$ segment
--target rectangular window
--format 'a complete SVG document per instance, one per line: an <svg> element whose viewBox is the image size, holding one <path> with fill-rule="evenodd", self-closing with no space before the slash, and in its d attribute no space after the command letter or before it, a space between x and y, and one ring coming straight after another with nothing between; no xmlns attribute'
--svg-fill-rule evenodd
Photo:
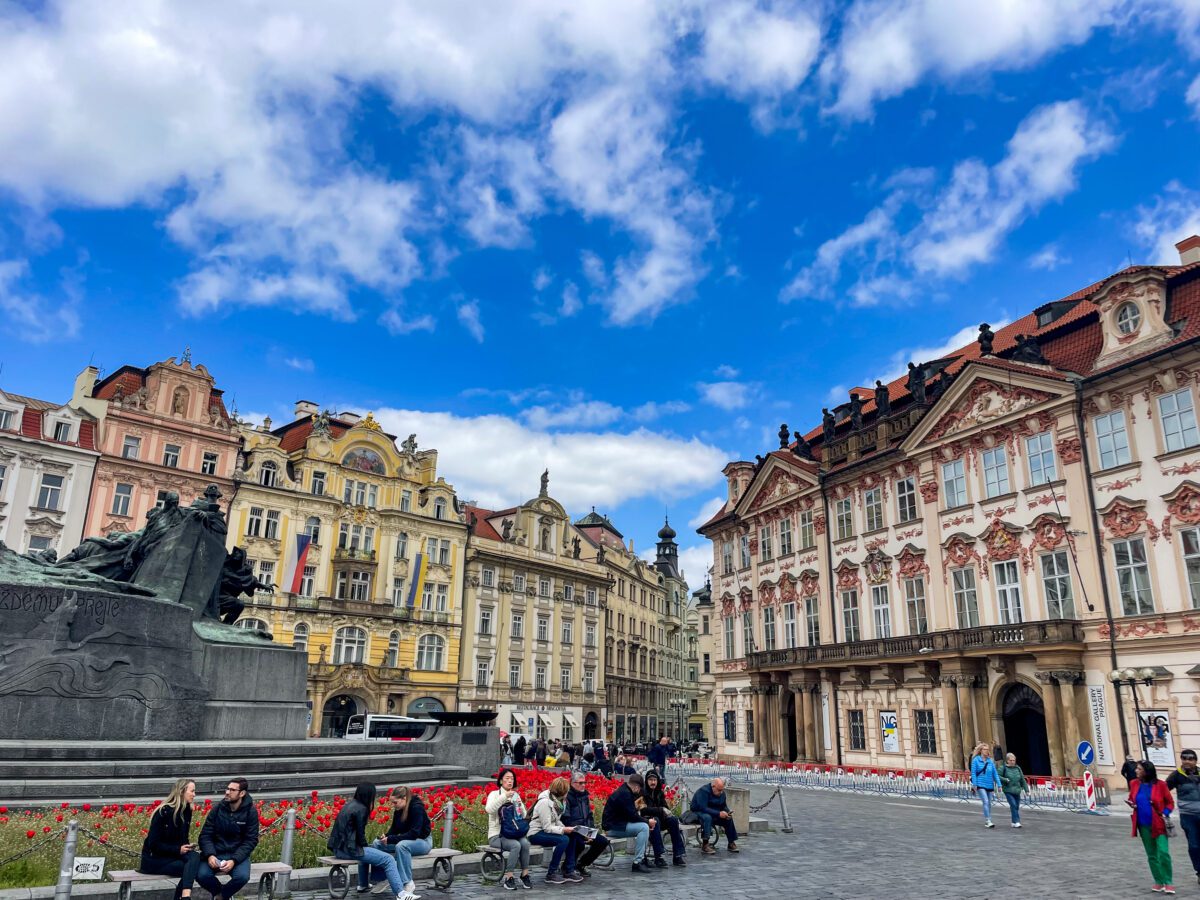
<svg viewBox="0 0 1200 900"><path fill-rule="evenodd" d="M819 600L816 596L804 599L807 637L808 646L813 647L820 645L820 633Z"/></svg>
<svg viewBox="0 0 1200 900"><path fill-rule="evenodd" d="M438 541L434 538L427 538L426 555L428 563L436 563L438 554Z"/></svg>
<svg viewBox="0 0 1200 900"><path fill-rule="evenodd" d="M421 601L423 610L429 611L433 611L433 597L434 587L432 583L426 582L423 588Z"/></svg>
<svg viewBox="0 0 1200 900"><path fill-rule="evenodd" d="M583 688L585 694L590 694L594 693L595 679L595 671L592 669L584 669Z"/></svg>
<svg viewBox="0 0 1200 900"><path fill-rule="evenodd" d="M299 594L304 597L313 597L315 589L316 566L305 566L301 578Z"/></svg>
<svg viewBox="0 0 1200 900"><path fill-rule="evenodd" d="M260 560L259 567L258 579L263 585L274 586L276 563L273 561ZM260 593L265 592L265 589L259 589Z"/></svg>
<svg viewBox="0 0 1200 900"><path fill-rule="evenodd" d="M977 600L975 571L972 567L951 570L952 585L958 624L960 628L971 628L978 627L980 623Z"/></svg>
<svg viewBox="0 0 1200 900"><path fill-rule="evenodd" d="M861 640L858 595L857 590L846 590L841 593L845 641L854 642Z"/></svg>
<svg viewBox="0 0 1200 900"><path fill-rule="evenodd" d="M898 519L899 523L906 523L917 518L917 499L915 483L915 478L907 477L896 482L896 492Z"/></svg>
<svg viewBox="0 0 1200 900"><path fill-rule="evenodd" d="M736 658L735 647L735 625L732 617L726 617L724 620L724 659L728 660Z"/></svg>
<svg viewBox="0 0 1200 900"><path fill-rule="evenodd" d="M567 667L560 667L560 690L564 692L569 692L571 689L571 684L572 680L571 669Z"/></svg>
<svg viewBox="0 0 1200 900"><path fill-rule="evenodd" d="M773 547L773 528L770 524L760 529L760 561L765 562L774 558Z"/></svg>
<svg viewBox="0 0 1200 900"><path fill-rule="evenodd" d="M59 442L66 443L71 441L71 437L72 429L70 423L62 422L56 422L54 429L54 440Z"/></svg>
<svg viewBox="0 0 1200 900"><path fill-rule="evenodd" d="M370 598L370 583L371 575L367 572L351 572L350 597L351 600L362 602L367 602Z"/></svg>
<svg viewBox="0 0 1200 900"><path fill-rule="evenodd" d="M1026 438L1026 451L1028 459L1030 476L1030 487L1048 483L1056 479L1056 464L1052 436L1048 431Z"/></svg>
<svg viewBox="0 0 1200 900"><path fill-rule="evenodd" d="M166 467L174 468L178 468L181 450L180 445L166 444L164 447L162 465Z"/></svg>
<svg viewBox="0 0 1200 900"><path fill-rule="evenodd" d="M495 569L490 567L484 567L481 571L481 586L487 588L493 588L495 585Z"/></svg>
<svg viewBox="0 0 1200 900"><path fill-rule="evenodd" d="M847 498L837 501L835 507L837 532L839 540L853 537L854 533L853 523L852 502L851 498Z"/></svg>
<svg viewBox="0 0 1200 900"><path fill-rule="evenodd" d="M763 610L764 649L769 651L775 649L775 633L776 625L774 608L767 606Z"/></svg>
<svg viewBox="0 0 1200 900"><path fill-rule="evenodd" d="M865 751L867 747L866 740L865 715L863 710L848 710L849 740L851 750Z"/></svg>
<svg viewBox="0 0 1200 900"><path fill-rule="evenodd" d="M511 637L515 639L523 639L523 613L513 612L511 619Z"/></svg>
<svg viewBox="0 0 1200 900"><path fill-rule="evenodd" d="M449 584L438 584L436 587L436 611L440 613L444 613L448 611L448 596Z"/></svg>
<svg viewBox="0 0 1200 900"><path fill-rule="evenodd" d="M705 652L702 657L703 674L711 674L711 655Z"/></svg>
<svg viewBox="0 0 1200 900"><path fill-rule="evenodd" d="M995 582L1000 618L1000 624L1007 625L1020 624L1023 620L1023 614L1018 562L1013 560L996 563L994 567Z"/></svg>
<svg viewBox="0 0 1200 900"><path fill-rule="evenodd" d="M734 573L733 556L733 541L724 541L722 544L722 571L724 575L730 575Z"/></svg>
<svg viewBox="0 0 1200 900"><path fill-rule="evenodd" d="M724 739L727 744L734 744L737 742L736 729L736 713L733 711L725 711L723 714L723 727Z"/></svg>
<svg viewBox="0 0 1200 900"><path fill-rule="evenodd" d="M130 435L126 435L123 440L122 457L127 459L136 460L140 458L141 438Z"/></svg>
<svg viewBox="0 0 1200 900"><path fill-rule="evenodd" d="M538 596L542 598L550 598L552 595L552 583L551 579L540 577L538 585Z"/></svg>
<svg viewBox="0 0 1200 900"><path fill-rule="evenodd" d="M396 541L395 554L395 559L407 559L407 554L408 534L402 531L397 537Z"/></svg>
<svg viewBox="0 0 1200 900"><path fill-rule="evenodd" d="M276 540L279 538L280 522L280 511L271 510L266 512L264 535L265 539Z"/></svg>
<svg viewBox="0 0 1200 900"><path fill-rule="evenodd" d="M15 420L13 412L9 410L0 410L0 430L14 430L14 422Z"/></svg>
<svg viewBox="0 0 1200 900"><path fill-rule="evenodd" d="M585 601L586 605L593 606L597 604L597 592L595 588L590 587L586 589L585 596Z"/></svg>
<svg viewBox="0 0 1200 900"><path fill-rule="evenodd" d="M217 475L218 455L214 452L204 452L202 457L201 474L208 475Z"/></svg>
<svg viewBox="0 0 1200 900"><path fill-rule="evenodd" d="M932 710L919 709L914 711L914 715L917 744L916 753L922 755L937 755L936 730L934 715Z"/></svg>
<svg viewBox="0 0 1200 900"><path fill-rule="evenodd" d="M924 634L928 632L928 621L926 611L925 586L923 577L905 579L904 584L909 635Z"/></svg>
<svg viewBox="0 0 1200 900"><path fill-rule="evenodd" d="M129 512L133 493L133 484L117 483L115 488L111 513L118 516L130 516Z"/></svg>
<svg viewBox="0 0 1200 900"><path fill-rule="evenodd" d="M312 473L310 489L312 494L316 496L323 496L326 491L326 473L322 471L315 471Z"/></svg>
<svg viewBox="0 0 1200 900"><path fill-rule="evenodd" d="M403 577L393 577L393 588L392 595L393 603L396 608L400 608L404 606L406 602L406 579Z"/></svg>
<svg viewBox="0 0 1200 900"><path fill-rule="evenodd" d="M537 665L535 668L535 682L534 686L536 690L545 690L546 688L547 673L546 666L542 665Z"/></svg>
<svg viewBox="0 0 1200 900"><path fill-rule="evenodd" d="M751 559L750 552L750 539L748 534L743 534L740 538L740 545L741 567L744 568L749 567Z"/></svg>
<svg viewBox="0 0 1200 900"><path fill-rule="evenodd" d="M888 638L892 637L890 615L890 601L888 588L886 584L871 586L873 619L874 625L874 633L876 638Z"/></svg>
<svg viewBox="0 0 1200 900"><path fill-rule="evenodd" d="M563 620L561 628L562 643L568 645L573 644L573 621L569 620Z"/></svg>
<svg viewBox="0 0 1200 900"><path fill-rule="evenodd" d="M746 742L752 745L755 739L754 734L754 716L752 710L745 710L745 723Z"/></svg>
<svg viewBox="0 0 1200 900"><path fill-rule="evenodd" d="M1189 590L1191 605L1193 609L1200 608L1200 529L1190 528L1180 532L1181 540L1181 546ZM2 482L2 472L0 472L0 482Z"/></svg>
<svg viewBox="0 0 1200 900"><path fill-rule="evenodd" d="M584 646L588 648L596 648L596 624L593 622L587 622L585 625L585 637Z"/></svg>
<svg viewBox="0 0 1200 900"><path fill-rule="evenodd" d="M538 616L537 623L536 640L544 642L549 640L550 619L545 616Z"/></svg>
<svg viewBox="0 0 1200 900"><path fill-rule="evenodd" d="M963 460L957 459L950 462L944 463L941 468L945 508L952 508L966 504L967 500L966 483Z"/></svg>
<svg viewBox="0 0 1200 900"><path fill-rule="evenodd" d="M1147 558L1143 538L1133 538L1126 540L1114 541L1113 546L1117 577L1124 615L1138 615L1152 613L1154 609Z"/></svg>
<svg viewBox="0 0 1200 900"><path fill-rule="evenodd" d="M743 653L748 654L755 651L755 643L753 633L753 621L751 612L747 611L742 615L742 637Z"/></svg>
<svg viewBox="0 0 1200 900"><path fill-rule="evenodd" d="M450 565L451 549L451 542L448 540L442 540L440 543L439 550L438 561L440 565L446 566Z"/></svg>
<svg viewBox="0 0 1200 900"><path fill-rule="evenodd" d="M869 532L884 528L882 492L881 488L873 488L864 492L865 530Z"/></svg>
<svg viewBox="0 0 1200 900"><path fill-rule="evenodd" d="M476 676L476 686L483 688L488 687L490 676L490 660L486 659L477 659Z"/></svg>
<svg viewBox="0 0 1200 900"><path fill-rule="evenodd" d="M782 518L779 523L779 556L785 556L789 555L793 552L792 539L792 531L790 518Z"/></svg>
<svg viewBox="0 0 1200 900"><path fill-rule="evenodd" d="M1123 410L1115 410L1107 414L1095 416L1092 420L1100 456L1100 469L1106 469L1127 464L1131 458L1125 422L1125 416Z"/></svg>
<svg viewBox="0 0 1200 900"><path fill-rule="evenodd" d="M491 608L481 606L480 613L478 633L481 635L488 636L492 634L492 618L493 612Z"/></svg>
<svg viewBox="0 0 1200 900"><path fill-rule="evenodd" d="M1047 608L1048 618L1075 618L1071 580L1068 565L1068 556L1066 550L1062 550L1040 556L1040 561Z"/></svg>
<svg viewBox="0 0 1200 900"><path fill-rule="evenodd" d="M513 575L513 586L514 594L523 595L526 590L526 578L524 574L518 573Z"/></svg>
<svg viewBox="0 0 1200 900"><path fill-rule="evenodd" d="M982 459L985 482L985 495L988 499L1009 493L1010 491L1007 461L1005 449L1001 446L986 450L982 454Z"/></svg>
<svg viewBox="0 0 1200 900"><path fill-rule="evenodd" d="M509 687L513 689L519 689L521 685L521 679L522 667L520 663L510 663L509 672Z"/></svg>
<svg viewBox="0 0 1200 900"><path fill-rule="evenodd" d="M38 496L38 508L44 510L61 511L63 490L65 483L65 476L44 473L41 479Z"/></svg>
<svg viewBox="0 0 1200 900"><path fill-rule="evenodd" d="M7 472L7 466L0 463L0 499L2 501Z"/></svg>
<svg viewBox="0 0 1200 900"><path fill-rule="evenodd" d="M799 528L800 546L803 551L815 547L816 543L815 537L814 518L814 513L810 510L799 513Z"/></svg>
<svg viewBox="0 0 1200 900"><path fill-rule="evenodd" d="M563 586L563 599L568 602L574 601L574 587L568 584Z"/></svg>
<svg viewBox="0 0 1200 900"><path fill-rule="evenodd" d="M166 503L167 496L169 492L164 490L157 491L155 507L157 509L162 509Z"/></svg>
<svg viewBox="0 0 1200 900"><path fill-rule="evenodd" d="M1189 387L1160 397L1158 401L1166 451L1169 452L1193 446L1200 442L1200 432L1198 434L1191 391Z"/></svg>
<svg viewBox="0 0 1200 900"><path fill-rule="evenodd" d="M412 494L411 490L403 490L401 494L400 510L403 512L410 512L412 507Z"/></svg>
<svg viewBox="0 0 1200 900"><path fill-rule="evenodd" d="M790 602L784 605L784 633L785 647L789 649L797 647L797 607L795 602Z"/></svg>

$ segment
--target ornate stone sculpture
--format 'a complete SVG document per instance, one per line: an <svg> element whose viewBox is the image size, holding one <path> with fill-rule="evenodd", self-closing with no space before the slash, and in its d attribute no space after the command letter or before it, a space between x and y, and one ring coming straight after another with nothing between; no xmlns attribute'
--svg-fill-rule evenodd
<svg viewBox="0 0 1200 900"><path fill-rule="evenodd" d="M580 538L577 536L571 540L572 550L572 558L577 560L580 559L581 553L581 543Z"/></svg>
<svg viewBox="0 0 1200 900"><path fill-rule="evenodd" d="M812 460L812 451L811 444L798 432L793 433L794 439L793 454L802 459Z"/></svg>
<svg viewBox="0 0 1200 900"><path fill-rule="evenodd" d="M788 445L790 432L786 423L782 423L780 427L778 433L780 449L786 449Z"/></svg>
<svg viewBox="0 0 1200 900"><path fill-rule="evenodd" d="M1017 344L1010 357L1011 361L1033 364L1044 365L1048 363L1043 355L1038 341L1035 336L1017 335L1016 339Z"/></svg>
<svg viewBox="0 0 1200 900"><path fill-rule="evenodd" d="M992 355L993 351L994 333L988 323L982 323L979 327L979 332L978 341L981 356L987 356Z"/></svg>
<svg viewBox="0 0 1200 900"><path fill-rule="evenodd" d="M859 430L863 427L862 406L862 401L857 393L850 393L850 411L852 427L855 430Z"/></svg>
<svg viewBox="0 0 1200 900"><path fill-rule="evenodd" d="M890 398L888 388L878 379L875 384L874 396L877 412L877 416L886 416L890 411Z"/></svg>
<svg viewBox="0 0 1200 900"><path fill-rule="evenodd" d="M504 519L502 523L502 539L506 542L511 541L512 535L513 523L511 519Z"/></svg>
<svg viewBox="0 0 1200 900"><path fill-rule="evenodd" d="M915 402L921 404L926 403L926 382L925 378L924 367L915 365L909 361L908 366L909 373L907 383L907 387Z"/></svg>
<svg viewBox="0 0 1200 900"><path fill-rule="evenodd" d="M404 453L410 456L415 456L417 448L417 442L415 433L411 433L408 437L402 444L402 449Z"/></svg>
<svg viewBox="0 0 1200 900"><path fill-rule="evenodd" d="M547 467L541 475L539 497L548 497L549 472Z"/></svg>
<svg viewBox="0 0 1200 900"><path fill-rule="evenodd" d="M836 422L835 418L828 408L823 408L822 426L824 443L828 444L835 439L836 426Z"/></svg>

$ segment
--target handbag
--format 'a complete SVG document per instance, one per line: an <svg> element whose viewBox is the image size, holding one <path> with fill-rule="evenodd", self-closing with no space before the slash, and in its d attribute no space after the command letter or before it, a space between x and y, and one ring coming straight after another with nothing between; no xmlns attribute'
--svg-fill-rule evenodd
<svg viewBox="0 0 1200 900"><path fill-rule="evenodd" d="M500 833L502 838L514 840L519 840L528 836L529 824L526 818L519 815L514 804L508 803L502 807L500 821Z"/></svg>

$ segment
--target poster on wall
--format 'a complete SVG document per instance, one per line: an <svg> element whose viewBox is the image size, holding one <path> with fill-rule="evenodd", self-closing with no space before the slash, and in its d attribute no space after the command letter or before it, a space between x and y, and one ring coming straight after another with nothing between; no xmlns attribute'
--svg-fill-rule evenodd
<svg viewBox="0 0 1200 900"><path fill-rule="evenodd" d="M893 711L880 711L880 722L882 741L882 753L900 753L897 712Z"/></svg>
<svg viewBox="0 0 1200 900"><path fill-rule="evenodd" d="M1093 742L1095 749L1097 765L1110 765L1114 764L1108 724L1105 690L1104 684L1088 684L1087 689L1089 705L1089 717L1091 722Z"/></svg>
<svg viewBox="0 0 1200 900"><path fill-rule="evenodd" d="M1140 730L1144 757L1157 766L1167 766L1172 767L1176 765L1169 715L1166 710L1141 710Z"/></svg>

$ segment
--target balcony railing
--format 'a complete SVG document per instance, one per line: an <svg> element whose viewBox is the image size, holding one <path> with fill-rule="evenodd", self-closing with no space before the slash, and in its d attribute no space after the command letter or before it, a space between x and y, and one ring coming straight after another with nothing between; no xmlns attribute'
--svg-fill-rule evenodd
<svg viewBox="0 0 1200 900"><path fill-rule="evenodd" d="M334 561L341 560L375 563L376 559L376 551L353 547L338 547L334 552Z"/></svg>
<svg viewBox="0 0 1200 900"><path fill-rule="evenodd" d="M919 635L756 652L747 655L748 668L753 669L834 662L856 662L905 657L936 656L951 653L1069 643L1081 644L1084 639L1083 623L1067 620L1044 620L1013 625L983 626L969 629L940 631Z"/></svg>

